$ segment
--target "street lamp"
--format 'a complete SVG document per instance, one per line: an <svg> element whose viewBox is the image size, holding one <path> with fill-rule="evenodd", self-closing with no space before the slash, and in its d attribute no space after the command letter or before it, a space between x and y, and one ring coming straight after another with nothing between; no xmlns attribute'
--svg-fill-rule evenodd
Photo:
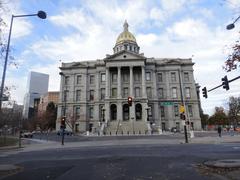
<svg viewBox="0 0 240 180"><path fill-rule="evenodd" d="M9 49L10 42L12 29L13 19L17 17L22 17L33 16L37 16L42 19L46 19L47 15L44 11L38 11L38 13L36 14L20 15L12 15L11 20L9 33L7 46L5 59L3 72L1 85L0 96L0 112L2 107L3 95L4 85L6 72L7 66L8 57Z"/></svg>
<svg viewBox="0 0 240 180"><path fill-rule="evenodd" d="M232 30L231 29L235 28L235 24L234 26L235 22L237 22L240 18L240 16L238 16L234 21L234 22L226 26L227 31L228 30Z"/></svg>

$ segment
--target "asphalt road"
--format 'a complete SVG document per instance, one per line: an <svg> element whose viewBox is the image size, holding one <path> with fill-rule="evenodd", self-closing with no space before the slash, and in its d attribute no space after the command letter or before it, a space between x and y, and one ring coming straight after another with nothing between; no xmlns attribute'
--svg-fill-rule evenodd
<svg viewBox="0 0 240 180"><path fill-rule="evenodd" d="M36 151L20 152L4 157L0 157L0 164L14 164L20 167L20 170L2 179L11 180L31 179L38 180L46 179L71 180L69 179L98 180L106 179L113 180L126 180L131 179L135 180L156 179L164 180L165 179L195 179L229 179L226 172L214 172L201 166L205 161L221 159L233 159L240 158L240 144L232 143L230 144L161 144L127 145L99 146L89 147L59 148Z"/></svg>

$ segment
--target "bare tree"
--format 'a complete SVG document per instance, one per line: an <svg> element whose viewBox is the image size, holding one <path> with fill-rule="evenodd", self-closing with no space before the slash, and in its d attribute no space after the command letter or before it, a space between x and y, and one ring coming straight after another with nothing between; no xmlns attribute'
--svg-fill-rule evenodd
<svg viewBox="0 0 240 180"><path fill-rule="evenodd" d="M230 54L225 62L225 64L224 69L228 72L232 70L238 69L237 68L237 66L240 61L240 43L238 39L235 44L231 47L232 49L232 53Z"/></svg>

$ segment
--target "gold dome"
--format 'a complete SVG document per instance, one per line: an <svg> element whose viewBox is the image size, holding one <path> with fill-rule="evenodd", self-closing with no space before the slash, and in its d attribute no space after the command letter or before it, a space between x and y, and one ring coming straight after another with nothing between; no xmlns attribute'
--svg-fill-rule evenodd
<svg viewBox="0 0 240 180"><path fill-rule="evenodd" d="M117 45L123 42L128 41L135 42L136 44L136 39L133 34L128 31L128 24L125 20L124 26L123 24L124 30L120 35L119 35L117 39L116 44Z"/></svg>

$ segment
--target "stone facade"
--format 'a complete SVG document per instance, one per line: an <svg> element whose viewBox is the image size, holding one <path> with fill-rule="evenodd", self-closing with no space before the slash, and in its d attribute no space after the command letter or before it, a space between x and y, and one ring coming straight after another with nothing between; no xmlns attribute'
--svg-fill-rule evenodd
<svg viewBox="0 0 240 180"><path fill-rule="evenodd" d="M199 101L193 73L193 64L192 59L182 59L176 58L172 59L160 58L146 58L143 54L139 54L139 47L134 36L128 30L128 25L125 21L124 30L118 37L114 50L114 54L100 60L65 63L60 67L62 75L59 100L58 111L57 129L59 129L61 117L65 115L69 125L68 128L72 127L74 131L81 132L89 131L101 134L145 134L154 131L168 130L175 126L178 130L183 130L183 124L180 118L179 106L183 103L185 107L187 119L195 130L201 130L201 124L199 110ZM127 100L129 96L133 98L132 106L129 107Z"/></svg>

